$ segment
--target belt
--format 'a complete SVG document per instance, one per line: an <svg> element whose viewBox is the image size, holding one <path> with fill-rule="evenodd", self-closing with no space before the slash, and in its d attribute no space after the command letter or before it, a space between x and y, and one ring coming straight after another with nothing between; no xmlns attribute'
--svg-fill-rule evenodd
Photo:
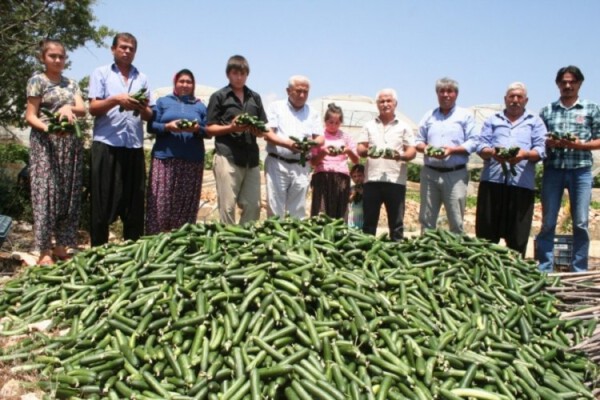
<svg viewBox="0 0 600 400"><path fill-rule="evenodd" d="M459 165L452 167L447 167L449 168L443 167L433 167L435 166L426 165L426 167L427 167L438 172L443 172L441 173L457 171L466 168L466 164L461 164L463 165Z"/></svg>
<svg viewBox="0 0 600 400"><path fill-rule="evenodd" d="M268 155L279 160L292 164L296 164L300 163L300 160L298 159L289 159L278 155L274 153L268 153Z"/></svg>

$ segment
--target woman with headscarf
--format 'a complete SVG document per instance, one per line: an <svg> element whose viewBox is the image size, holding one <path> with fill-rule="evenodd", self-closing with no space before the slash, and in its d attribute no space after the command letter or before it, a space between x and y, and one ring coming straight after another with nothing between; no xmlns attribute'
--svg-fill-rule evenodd
<svg viewBox="0 0 600 400"><path fill-rule="evenodd" d="M195 86L195 77L189 69L183 69L174 76L174 90L172 94L159 98L153 108L153 118L147 125L148 132L157 135L152 151L149 185L147 192L146 233L151 234L169 231L180 227L187 222L196 223L202 183L205 150L203 140L206 136L205 128L206 120L206 106L194 96Z"/></svg>

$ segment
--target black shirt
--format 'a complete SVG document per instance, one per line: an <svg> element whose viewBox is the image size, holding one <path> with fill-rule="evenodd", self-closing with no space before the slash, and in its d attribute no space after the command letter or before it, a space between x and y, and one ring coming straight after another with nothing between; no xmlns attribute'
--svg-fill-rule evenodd
<svg viewBox="0 0 600 400"><path fill-rule="evenodd" d="M238 115L245 112L253 116L259 117L262 121L267 122L266 114L259 94L244 86L244 103L242 104L239 99L234 93L230 85L229 85L212 94L209 100L207 115L207 125L215 124L224 125L228 125ZM229 134L215 137L215 145L216 153L226 157L238 166L251 168L259 166L259 150L255 136L248 132L244 132L239 134Z"/></svg>

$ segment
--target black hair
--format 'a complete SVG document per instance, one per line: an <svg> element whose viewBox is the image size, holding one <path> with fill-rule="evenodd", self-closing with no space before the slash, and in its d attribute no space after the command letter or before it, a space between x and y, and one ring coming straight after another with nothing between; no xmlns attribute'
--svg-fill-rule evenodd
<svg viewBox="0 0 600 400"><path fill-rule="evenodd" d="M113 48L117 46L119 39L129 42L133 42L134 46L134 49L138 50L137 49L137 40L135 36L130 33L125 32L121 32L121 33L116 34L113 40L112 46Z"/></svg>
<svg viewBox="0 0 600 400"><path fill-rule="evenodd" d="M350 171L350 175L351 174L355 172L360 172L364 174L365 168L363 164L357 164L353 165Z"/></svg>
<svg viewBox="0 0 600 400"><path fill-rule="evenodd" d="M559 69L557 73L555 82L558 84L566 73L570 73L574 76L578 83L579 82L583 82L584 80L584 76L580 69L576 66L570 65L569 66L563 67Z"/></svg>
<svg viewBox="0 0 600 400"><path fill-rule="evenodd" d="M327 106L327 111L325 112L324 119L326 121L329 119L332 114L338 114L340 118L340 122L343 122L343 112L341 108L334 103L329 103Z"/></svg>
<svg viewBox="0 0 600 400"><path fill-rule="evenodd" d="M249 74L250 73L250 69L248 61L243 56L239 55L235 55L230 57L227 63L226 70L226 74L233 70L240 71L244 73Z"/></svg>

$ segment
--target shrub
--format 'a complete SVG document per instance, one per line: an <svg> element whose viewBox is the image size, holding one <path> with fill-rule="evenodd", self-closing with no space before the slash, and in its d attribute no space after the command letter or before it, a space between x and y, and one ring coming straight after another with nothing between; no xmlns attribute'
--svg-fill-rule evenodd
<svg viewBox="0 0 600 400"><path fill-rule="evenodd" d="M0 144L0 214L7 215L14 219L23 220L32 223L32 211L30 199L30 190L28 176L23 175L23 171L19 174L19 178L15 179L7 173L2 166L8 163L15 163L20 161L27 163L29 158L28 148L22 145L15 143L10 143L6 144Z"/></svg>
<svg viewBox="0 0 600 400"><path fill-rule="evenodd" d="M413 182L420 182L420 175L422 166L418 164L414 163L408 163L407 166L407 180Z"/></svg>

